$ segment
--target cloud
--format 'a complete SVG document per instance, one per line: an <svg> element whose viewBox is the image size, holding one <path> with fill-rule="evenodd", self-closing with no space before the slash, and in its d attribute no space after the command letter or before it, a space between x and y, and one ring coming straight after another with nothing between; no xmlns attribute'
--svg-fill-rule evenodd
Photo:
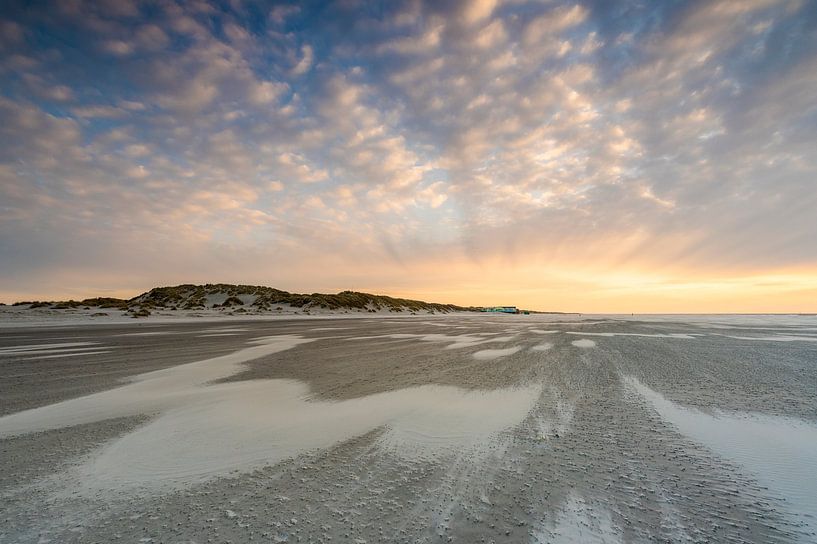
<svg viewBox="0 0 817 544"><path fill-rule="evenodd" d="M140 49L151 51L156 51L161 50L167 47L170 41L168 35L160 27L155 24L149 24L139 27L134 33L134 38Z"/></svg>
<svg viewBox="0 0 817 544"><path fill-rule="evenodd" d="M507 39L507 35L504 24L501 20L497 19L484 27L477 33L473 44L482 49L490 49L495 48L501 44Z"/></svg>
<svg viewBox="0 0 817 544"><path fill-rule="evenodd" d="M301 75L307 73L311 69L314 58L313 50L311 46L306 44L301 47L301 58L291 71L295 75Z"/></svg>
<svg viewBox="0 0 817 544"><path fill-rule="evenodd" d="M470 25L483 20L490 16L497 6L498 0L466 0L461 2L461 6L459 16L464 23Z"/></svg>
<svg viewBox="0 0 817 544"><path fill-rule="evenodd" d="M586 9L577 4L572 6L564 6L556 8L548 12L533 19L526 25L523 36L523 40L527 45L531 45L539 43L571 27L578 25L586 20L588 13Z"/></svg>
<svg viewBox="0 0 817 544"><path fill-rule="evenodd" d="M0 46L1 50L10 49L23 43L25 36L25 31L23 26L12 21L0 21Z"/></svg>
<svg viewBox="0 0 817 544"><path fill-rule="evenodd" d="M106 40L101 44L101 48L106 52L119 56L123 56L130 55L134 50L133 44L117 39L113 39L111 40Z"/></svg>
<svg viewBox="0 0 817 544"><path fill-rule="evenodd" d="M287 152L280 155L277 160L281 167L280 171L283 177L287 177L301 183L314 183L324 181L330 178L327 170L311 166L305 158L299 155L289 152Z"/></svg>
<svg viewBox="0 0 817 544"><path fill-rule="evenodd" d="M813 148L817 137L813 104L817 102L817 45L809 31L816 17L801 4L782 0L624 5L620 14L604 3L514 1L392 3L375 13L350 2L327 7L277 6L249 25L244 3L158 3L149 8L138 2L66 3L55 14L35 7L0 18L2 61L0 180L0 261L14 266L0 275L0 291L9 292L23 275L58 286L116 255L112 277L178 278L194 263L242 281L240 266L227 266L213 255L252 255L257 263L272 263L284 250L290 255L291 279L321 281L316 269L334 270L357 285L398 285L408 269L429 273L456 259L448 285L475 280L487 266L556 271L550 279L611 269L641 277L647 269L666 276L755 277L817 268ZM47 39L60 30L60 45Z"/></svg>
<svg viewBox="0 0 817 544"><path fill-rule="evenodd" d="M121 109L113 106L101 105L92 106L81 106L72 108L71 112L74 116L82 118L113 118L122 117L126 113Z"/></svg>
<svg viewBox="0 0 817 544"><path fill-rule="evenodd" d="M249 92L249 97L251 102L258 105L270 104L280 97L287 89L287 85L283 83L279 83L266 81L252 83Z"/></svg>
<svg viewBox="0 0 817 544"><path fill-rule="evenodd" d="M58 102L68 102L74 100L74 92L70 87L60 84L55 84L44 77L36 74L26 73L21 76L30 90L37 95L42 98Z"/></svg>
<svg viewBox="0 0 817 544"><path fill-rule="evenodd" d="M403 55L414 54L427 54L432 52L440 45L442 33L445 29L445 24L443 20L435 19L423 32L418 35L411 35L396 38L383 44L379 47L379 51L384 52L392 51Z"/></svg>

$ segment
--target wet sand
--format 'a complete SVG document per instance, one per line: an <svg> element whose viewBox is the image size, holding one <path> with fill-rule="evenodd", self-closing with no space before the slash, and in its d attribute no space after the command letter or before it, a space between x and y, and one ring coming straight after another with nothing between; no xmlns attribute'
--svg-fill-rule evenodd
<svg viewBox="0 0 817 544"><path fill-rule="evenodd" d="M582 321L560 321L558 317L509 315L212 322L146 323L0 329L0 542L245 542L492 542L817 542L817 484L806 476L817 470L817 319L772 317L629 320L593 317Z"/></svg>

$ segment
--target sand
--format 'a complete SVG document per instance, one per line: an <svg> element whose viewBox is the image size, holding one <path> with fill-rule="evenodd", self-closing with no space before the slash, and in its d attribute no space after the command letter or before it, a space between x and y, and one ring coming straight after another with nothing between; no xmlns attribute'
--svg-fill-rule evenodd
<svg viewBox="0 0 817 544"><path fill-rule="evenodd" d="M509 356L521 350L522 346L513 346L508 348L479 350L481 351L474 352L473 357L478 360L491 360Z"/></svg>
<svg viewBox="0 0 817 544"><path fill-rule="evenodd" d="M694 408L687 408L670 401L634 378L626 378L625 383L636 391L653 406L660 416L678 429L681 433L706 446L719 455L736 462L754 475L760 483L767 485L772 492L786 502L793 521L803 523L811 531L817 532L817 478L813 478L817 467L817 425L799 419L770 416L754 413L734 414L717 410L708 413Z"/></svg>
<svg viewBox="0 0 817 544"><path fill-rule="evenodd" d="M247 542L490 542L816 542L814 469L817 465L817 346L811 341L757 341L766 337L810 337L817 329L815 319L697 317L684 320L596 317L568 322L543 316L453 316L413 319L391 318L175 322L13 327L0 332L0 468L1 542Z"/></svg>

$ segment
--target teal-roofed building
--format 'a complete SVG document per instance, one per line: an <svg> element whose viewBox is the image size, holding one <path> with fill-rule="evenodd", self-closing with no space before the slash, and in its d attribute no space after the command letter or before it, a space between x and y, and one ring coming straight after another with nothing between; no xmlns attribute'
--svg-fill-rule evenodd
<svg viewBox="0 0 817 544"><path fill-rule="evenodd" d="M520 312L515 306L500 306L498 307L489 307L483 310L487 312L498 313L510 313L515 314Z"/></svg>

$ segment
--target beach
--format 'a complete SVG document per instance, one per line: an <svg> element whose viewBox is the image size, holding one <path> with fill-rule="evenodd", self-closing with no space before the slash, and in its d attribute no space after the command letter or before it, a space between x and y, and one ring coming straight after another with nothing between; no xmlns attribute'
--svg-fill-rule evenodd
<svg viewBox="0 0 817 544"><path fill-rule="evenodd" d="M813 316L624 316L484 315L463 313L440 316L312 316L307 318L135 320L125 322L15 321L0 328L0 470L1 542L379 542L817 542L817 534L817 358L817 319Z"/></svg>

